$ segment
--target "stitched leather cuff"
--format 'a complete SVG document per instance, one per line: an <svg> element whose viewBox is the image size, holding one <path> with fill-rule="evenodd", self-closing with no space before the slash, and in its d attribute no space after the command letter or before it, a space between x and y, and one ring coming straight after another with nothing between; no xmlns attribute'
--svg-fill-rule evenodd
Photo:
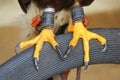
<svg viewBox="0 0 120 80"><path fill-rule="evenodd" d="M46 8L43 10L42 23L41 21L42 28L49 27L54 27L54 12L55 12L54 8Z"/></svg>
<svg viewBox="0 0 120 80"><path fill-rule="evenodd" d="M71 12L73 24L76 22L82 20L80 21L84 21L84 12L82 7L78 6L74 6L72 7L71 8Z"/></svg>

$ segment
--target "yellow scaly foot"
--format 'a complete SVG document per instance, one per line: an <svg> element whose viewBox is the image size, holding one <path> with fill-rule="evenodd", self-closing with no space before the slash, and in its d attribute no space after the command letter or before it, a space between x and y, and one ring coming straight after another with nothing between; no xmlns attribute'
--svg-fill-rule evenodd
<svg viewBox="0 0 120 80"><path fill-rule="evenodd" d="M80 22L76 22L74 25L71 23L69 23L68 30L68 32L73 32L73 37L69 44L69 48L66 54L65 56L64 54L64 58L66 58L68 54L69 54L73 47L74 48L77 44L79 39L83 39L84 51L84 55L85 69L86 70L88 66L89 60L90 62L89 53L89 40L92 39L96 39L102 44L100 45L105 45L104 49L102 50L105 51L107 47L106 44L106 39L103 37L95 33L88 31L85 27L81 21L78 21Z"/></svg>
<svg viewBox="0 0 120 80"><path fill-rule="evenodd" d="M57 50L61 56L62 58L62 53L59 46L58 45L58 44L55 40L54 38L55 36L52 30L53 29L43 29L39 35L35 38L31 40L26 41L19 43L16 47L16 53L18 49L19 48L23 48L29 45L33 45L36 44L34 53L33 58L34 56L34 61L36 69L38 70L38 67L39 69L37 62L38 64L39 58L39 53L41 50L44 42L49 42L53 47L53 48Z"/></svg>

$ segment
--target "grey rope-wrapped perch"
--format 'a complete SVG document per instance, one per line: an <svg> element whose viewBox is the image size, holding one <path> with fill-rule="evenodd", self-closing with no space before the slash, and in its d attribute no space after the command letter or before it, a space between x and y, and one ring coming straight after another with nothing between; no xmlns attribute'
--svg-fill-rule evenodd
<svg viewBox="0 0 120 80"><path fill-rule="evenodd" d="M68 58L63 61L62 59L61 61L60 55L53 49L49 43L45 43L43 47L41 52L40 53L40 62L38 63L39 69L38 73L34 67L33 58L32 56L34 51L34 46L31 47L26 50L25 50L12 58L0 66L0 80L45 80L52 76L56 74L61 73L65 71L73 68L80 67L84 65L83 58L84 53L83 50L82 40L80 39L78 44L71 52L68 56ZM97 40L91 40L90 43L90 61L89 65L93 64L110 63L116 64L120 64L120 29L90 29L90 30L99 34L107 38L107 49L105 52L101 52L104 46L101 46ZM66 34L60 35L55 38L59 44L64 53L67 51L69 41L70 41L72 37L72 33L70 33Z"/></svg>

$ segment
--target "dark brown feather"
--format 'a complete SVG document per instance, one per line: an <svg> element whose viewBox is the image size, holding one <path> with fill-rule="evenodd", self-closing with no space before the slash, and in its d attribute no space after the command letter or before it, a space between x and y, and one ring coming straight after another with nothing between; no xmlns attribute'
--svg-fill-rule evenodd
<svg viewBox="0 0 120 80"><path fill-rule="evenodd" d="M87 6L91 4L94 0L79 0L80 5L83 6Z"/></svg>
<svg viewBox="0 0 120 80"><path fill-rule="evenodd" d="M18 2L22 10L26 13L27 13L27 8L28 6L31 2L31 0L18 0Z"/></svg>
<svg viewBox="0 0 120 80"><path fill-rule="evenodd" d="M51 7L55 8L56 11L59 11L63 9L68 9L74 4L74 0L33 0L37 5L38 7L43 8L47 7Z"/></svg>
<svg viewBox="0 0 120 80"><path fill-rule="evenodd" d="M34 0L32 1L36 3L38 7L43 8L50 6L55 8L56 12L57 11L64 9L68 9L74 4L74 0ZM18 0L19 3L21 7L24 12L27 12L27 10L26 10L28 5L30 4L31 0ZM94 0L79 0L80 5L83 6L87 6L91 4Z"/></svg>

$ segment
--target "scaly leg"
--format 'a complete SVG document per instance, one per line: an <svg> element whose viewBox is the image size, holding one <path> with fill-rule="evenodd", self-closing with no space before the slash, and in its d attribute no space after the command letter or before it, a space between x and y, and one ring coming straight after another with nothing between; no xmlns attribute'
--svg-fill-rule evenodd
<svg viewBox="0 0 120 80"><path fill-rule="evenodd" d="M73 32L73 37L69 44L69 48L66 54L65 56L64 54L64 57L65 59L70 52L77 44L79 39L83 39L84 51L84 55L85 69L86 70L88 66L88 62L90 61L89 54L89 40L92 39L96 39L102 44L100 45L105 45L105 48L101 51L105 51L106 49L106 39L103 37L95 33L91 32L86 29L81 21L78 22L76 22L73 26L70 22L68 28L68 32Z"/></svg>
<svg viewBox="0 0 120 80"><path fill-rule="evenodd" d="M36 44L34 53L33 58L34 56L34 62L36 70L38 70L38 67L39 69L37 62L38 64L39 58L39 53L42 49L43 43L45 42L49 42L52 46L53 48L57 50L62 58L63 60L62 52L59 46L58 45L58 44L55 40L54 38L55 36L53 32L54 24L54 15L55 9L53 8L45 8L43 11L43 15L41 20L42 20L41 23L40 22L40 21L37 21L37 24L36 21L39 17L40 16L38 16L33 19L33 24L35 21L35 25L34 26L38 25L39 24L41 24L41 26L42 31L40 33L37 37L31 40L19 43L16 47L16 51L15 49L16 53L18 48L20 48L18 47L23 48L29 45L33 45Z"/></svg>
<svg viewBox="0 0 120 80"><path fill-rule="evenodd" d="M29 45L33 45L36 44L35 48L34 55L33 55L36 69L38 70L38 66L37 62L39 61L39 53L41 50L44 42L49 42L53 47L55 49L59 52L62 57L62 53L59 47L57 42L56 42L54 38L55 36L52 30L53 29L43 29L41 33L35 38L31 40L19 43L17 46L16 51L17 53L17 48L20 48L18 47L23 48Z"/></svg>

